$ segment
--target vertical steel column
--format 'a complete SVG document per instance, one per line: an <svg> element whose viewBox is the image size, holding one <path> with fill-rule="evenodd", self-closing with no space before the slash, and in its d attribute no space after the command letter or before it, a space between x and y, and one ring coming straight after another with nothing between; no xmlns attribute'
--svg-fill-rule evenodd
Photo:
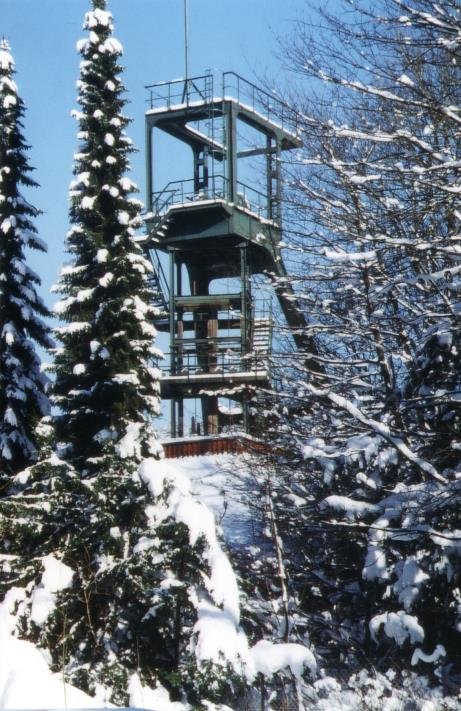
<svg viewBox="0 0 461 711"><path fill-rule="evenodd" d="M244 242L240 247L241 279L241 318L242 322L241 337L241 349L242 355L246 355L249 351L250 347L251 319L251 289L249 273L248 256L248 244Z"/></svg>
<svg viewBox="0 0 461 711"><path fill-rule="evenodd" d="M251 290L248 259L248 243L240 245L241 275L241 304L242 322L241 345L241 353L242 357L250 354L251 342ZM248 393L244 393L242 398L243 424L244 431L248 433L250 429ZM250 369L254 366L249 362L246 367Z"/></svg>
<svg viewBox="0 0 461 711"><path fill-rule="evenodd" d="M189 35L188 18L188 0L184 0L184 29L185 51L185 78L187 83L189 77L189 40L188 33Z"/></svg>
<svg viewBox="0 0 461 711"><path fill-rule="evenodd" d="M181 398L177 400L178 406L177 434L179 438L184 436L184 400Z"/></svg>
<svg viewBox="0 0 461 711"><path fill-rule="evenodd" d="M176 309L176 336L178 340L175 344L175 353L176 371L180 372L182 369L184 361L184 344L183 340L184 336L184 309L178 306ZM176 279L176 295L181 298L182 295L182 264L178 259L175 263Z"/></svg>
<svg viewBox="0 0 461 711"><path fill-rule="evenodd" d="M145 138L146 142L146 152L145 167L146 173L147 211L150 212L153 210L153 156L152 152L153 146L153 142L152 138L153 128L150 124L149 118L146 121L146 134Z"/></svg>
<svg viewBox="0 0 461 711"><path fill-rule="evenodd" d="M179 374L182 370L184 362L184 345L183 341L184 335L184 309L178 307L176 317L177 334L178 341L176 344L175 357L176 355L176 370ZM184 401L182 397L177 397L177 436L184 437ZM176 294L178 297L182 296L182 262L178 259L175 260L176 282Z"/></svg>
<svg viewBox="0 0 461 711"><path fill-rule="evenodd" d="M275 166L275 178L276 182L274 219L278 222L279 226L281 223L282 190L281 169L281 140L279 136L276 136Z"/></svg>
<svg viewBox="0 0 461 711"><path fill-rule="evenodd" d="M170 375L174 375L176 371L175 344L175 267L175 258L174 249L169 249L169 281L170 285L169 300L169 316L170 338ZM176 423L176 400L172 397L170 406L171 410L171 437L176 437L177 428Z"/></svg>
<svg viewBox="0 0 461 711"><path fill-rule="evenodd" d="M170 370L171 374L175 373L176 356L175 351L176 346L175 331L176 326L175 311L175 265L176 263L174 249L169 248L169 282L170 286L169 299L169 318L170 340Z"/></svg>
<svg viewBox="0 0 461 711"><path fill-rule="evenodd" d="M233 102L223 102L225 121L226 155L226 176L228 193L227 198L230 202L235 202L237 194L237 132L236 128L237 114L234 107Z"/></svg>
<svg viewBox="0 0 461 711"><path fill-rule="evenodd" d="M192 148L193 154L193 176L194 190L194 194L198 194L200 190L200 181L199 162L199 158L200 150L197 146Z"/></svg>
<svg viewBox="0 0 461 711"><path fill-rule="evenodd" d="M250 409L249 404L248 393L244 393L242 400L242 404L243 426L243 431L248 434L250 434L250 415L249 411Z"/></svg>
<svg viewBox="0 0 461 711"><path fill-rule="evenodd" d="M175 399L171 399L170 404L170 434L172 438L176 438L176 401Z"/></svg>
<svg viewBox="0 0 461 711"><path fill-rule="evenodd" d="M267 215L268 219L273 219L273 180L272 182L273 174L273 163L272 142L272 138L270 134L266 134L266 181L267 203Z"/></svg>

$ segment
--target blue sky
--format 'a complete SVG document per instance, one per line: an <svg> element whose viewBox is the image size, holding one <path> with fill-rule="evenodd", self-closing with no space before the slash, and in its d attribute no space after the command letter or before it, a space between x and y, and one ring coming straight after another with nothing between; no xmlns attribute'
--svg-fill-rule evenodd
<svg viewBox="0 0 461 711"><path fill-rule="evenodd" d="M30 265L40 273L43 282L42 295L50 305L54 300L49 291L64 260L64 240L67 229L68 186L72 176L72 157L77 147L76 124L69 112L77 106L75 82L78 76L79 57L75 50L76 41L84 35L82 28L83 17L90 5L89 0L0 0L0 36L4 35L11 43L17 71L16 79L27 108L25 139L31 144L30 161L36 169L35 176L41 187L29 195L30 201L45 212L37 222L41 237L48 243L49 252L47 256L30 255ZM275 55L275 36L289 31L290 22L310 4L301 0L189 0L190 73L197 75L208 69L233 70L250 79L269 73L276 76L280 68ZM144 200L144 136L145 84L184 76L184 53L183 0L110 0L108 6L114 15L115 34L124 46L125 83L130 103L126 112L134 121L128 132L140 152L133 158L132 178L138 183Z"/></svg>

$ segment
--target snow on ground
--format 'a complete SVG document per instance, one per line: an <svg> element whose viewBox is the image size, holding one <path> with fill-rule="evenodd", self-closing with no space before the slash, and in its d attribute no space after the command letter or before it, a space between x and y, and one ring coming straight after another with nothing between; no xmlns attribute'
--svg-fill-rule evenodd
<svg viewBox="0 0 461 711"><path fill-rule="evenodd" d="M16 616L12 614L15 606L24 596L24 591L18 588L12 588L7 594L4 601L0 605L0 709L19 709L100 708L113 706L101 699L95 699L65 682L60 674L52 673L49 668L45 652L38 649L32 643L15 638L11 635L16 623ZM52 562L48 560L49 564L44 575L46 582L51 576L52 580L48 587L55 590L57 586L54 577L55 569L50 573Z"/></svg>
<svg viewBox="0 0 461 711"><path fill-rule="evenodd" d="M134 674L130 680L128 689L130 698L129 701L130 707L140 709L147 709L159 711L187 711L189 707L180 702L171 702L168 691L161 685L155 689L148 688L143 686L137 674Z"/></svg>
<svg viewBox="0 0 461 711"><path fill-rule="evenodd" d="M162 467L166 472L178 469L192 481L192 490L199 500L213 511L216 521L221 527L225 541L231 547L240 546L251 543L253 539L253 531L251 515L247 508L240 500L240 491L250 474L248 455L229 454L213 455L209 455L185 457L178 459L167 459L162 461Z"/></svg>
<svg viewBox="0 0 461 711"><path fill-rule="evenodd" d="M87 695L83 692L66 683L59 674L53 674L50 670L46 660L40 651L31 643L13 638L0 636L0 709L45 709L74 708L89 708L102 707L101 702Z"/></svg>

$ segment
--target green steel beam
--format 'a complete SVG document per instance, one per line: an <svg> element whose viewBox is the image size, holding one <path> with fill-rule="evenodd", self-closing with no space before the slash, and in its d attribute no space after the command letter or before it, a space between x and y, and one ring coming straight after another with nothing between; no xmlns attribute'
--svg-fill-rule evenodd
<svg viewBox="0 0 461 711"><path fill-rule="evenodd" d="M174 298L173 307L182 308L186 310L191 309L190 310L198 308L202 306L209 306L225 308L230 307L236 307L240 306L241 300L241 293L227 294L217 294L193 296L177 296Z"/></svg>

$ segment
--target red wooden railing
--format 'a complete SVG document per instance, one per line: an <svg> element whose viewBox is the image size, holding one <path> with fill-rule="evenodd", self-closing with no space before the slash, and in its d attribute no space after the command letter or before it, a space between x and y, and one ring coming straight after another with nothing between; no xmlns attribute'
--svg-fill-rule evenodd
<svg viewBox="0 0 461 711"><path fill-rule="evenodd" d="M254 439L243 434L236 435L225 435L205 437L197 437L185 439L175 439L162 443L165 456L166 459L196 456L202 456L206 454L220 454L250 452L266 452L270 449L267 444L259 440Z"/></svg>

